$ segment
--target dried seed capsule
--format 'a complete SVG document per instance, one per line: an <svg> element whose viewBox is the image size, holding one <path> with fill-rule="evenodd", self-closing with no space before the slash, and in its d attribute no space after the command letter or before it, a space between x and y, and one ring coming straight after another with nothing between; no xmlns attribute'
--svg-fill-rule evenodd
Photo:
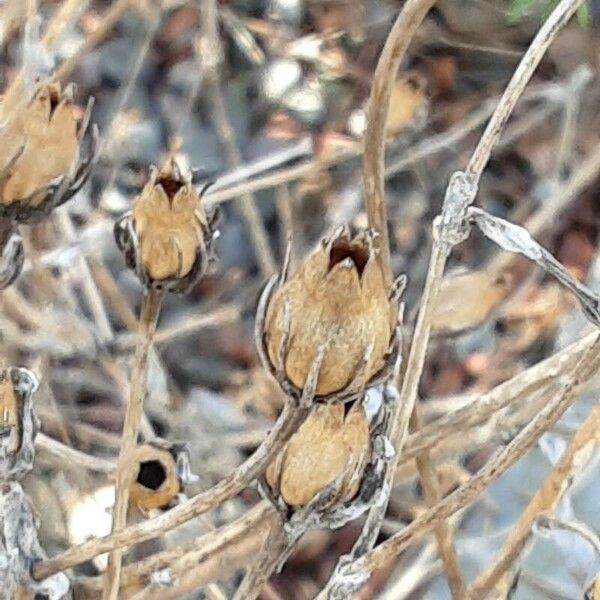
<svg viewBox="0 0 600 600"><path fill-rule="evenodd" d="M137 476L130 489L130 504L145 512L152 509L163 508L171 504L191 478L189 471L189 455L187 446L180 444L175 444L154 440L153 442L137 447L134 461L137 466Z"/></svg>
<svg viewBox="0 0 600 600"><path fill-rule="evenodd" d="M213 217L208 217L201 203L200 197L192 184L190 171L183 173L174 159L160 171L153 169L149 181L134 202L132 211L120 218L115 225L115 236L118 246L124 253L128 266L136 271L143 283L151 287L182 293L188 291L206 270L213 240Z"/></svg>
<svg viewBox="0 0 600 600"><path fill-rule="evenodd" d="M38 429L38 421L33 412L32 397L33 393L37 388L37 381L34 375L26 369L11 367L0 373L0 481L19 478L32 469L34 457L34 442Z"/></svg>
<svg viewBox="0 0 600 600"><path fill-rule="evenodd" d="M3 151L0 161L0 216L23 223L37 220L49 213L53 208L65 202L79 190L90 174L97 147L97 129L92 127L90 147L86 158L81 159L81 145L87 131L92 105L90 101L82 121L78 122L73 109L74 86L69 85L63 91L59 83L46 83L38 87L30 101L14 107L0 106L3 115L8 121L2 133Z"/></svg>
<svg viewBox="0 0 600 600"><path fill-rule="evenodd" d="M324 240L296 274L273 293L267 308L263 336L269 360L275 371L284 372L288 380L298 388L303 388L310 368L321 345L327 343L318 378L316 394L322 396L342 391L349 386L358 389L366 384L384 365L384 358L390 345L396 312L373 246L373 234L365 230L352 239L346 229L341 229L330 238Z"/></svg>
<svg viewBox="0 0 600 600"><path fill-rule="evenodd" d="M343 404L318 405L299 429L291 438L279 457L266 469L266 482L276 496L280 496L289 506L303 506L333 483L336 487L332 495L331 503L350 501L356 494L360 485L362 474L370 454L369 424L362 403L356 401L346 416Z"/></svg>

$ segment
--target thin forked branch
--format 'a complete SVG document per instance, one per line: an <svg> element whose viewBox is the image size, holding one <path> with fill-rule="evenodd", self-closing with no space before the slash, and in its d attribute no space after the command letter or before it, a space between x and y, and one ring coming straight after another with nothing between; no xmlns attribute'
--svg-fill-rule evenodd
<svg viewBox="0 0 600 600"><path fill-rule="evenodd" d="M575 367L562 379L557 391L533 420L504 448L490 459L483 468L466 483L415 519L409 525L349 566L346 573L348 577L369 575L375 570L382 567L414 541L433 529L435 523L442 519L447 519L461 509L469 505L513 464L532 448L542 434L555 424L576 399L600 367L600 359L598 352L600 345L600 337L596 334L594 343L588 348Z"/></svg>
<svg viewBox="0 0 600 600"><path fill-rule="evenodd" d="M155 538L204 513L240 493L259 475L281 450L287 441L307 417L310 409L294 407L288 402L274 427L259 448L238 468L210 489L197 495L158 517L130 526L104 537L96 539L74 547L55 557L36 564L33 569L34 578L42 579L50 575L89 560L100 554Z"/></svg>

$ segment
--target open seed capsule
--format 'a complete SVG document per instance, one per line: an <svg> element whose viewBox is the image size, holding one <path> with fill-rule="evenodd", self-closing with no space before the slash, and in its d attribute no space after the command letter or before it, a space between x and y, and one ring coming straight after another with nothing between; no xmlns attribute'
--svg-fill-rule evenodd
<svg viewBox="0 0 600 600"><path fill-rule="evenodd" d="M115 237L118 245L124 254L129 267L136 271L143 283L149 287L182 293L188 291L205 271L208 265L213 237L212 224L203 207L199 196L192 183L191 172L184 172L173 159L160 172L153 168L149 180L139 196L135 198L132 211L122 216L115 225Z"/></svg>
<svg viewBox="0 0 600 600"><path fill-rule="evenodd" d="M52 209L70 199L83 185L90 173L97 148L97 130L92 126L88 155L82 159L81 146L87 131L92 104L90 102L82 120L78 120L73 109L74 86L70 85L63 90L59 83L43 83L36 89L32 98L15 106L0 105L2 116L6 123L2 130L3 150L0 160L0 216L21 223L36 221L48 214Z"/></svg>
<svg viewBox="0 0 600 600"><path fill-rule="evenodd" d="M267 307L263 336L267 354L273 370L282 372L293 385L300 389L304 387L311 366L321 345L326 344L315 395L322 396L339 392L350 386L357 389L365 386L384 365L384 359L389 348L397 314L395 304L390 298L391 290L386 288L383 275L373 244L373 235L368 229L351 238L346 228L341 228L334 235L322 241L318 248L305 261L298 272L272 293Z"/></svg>

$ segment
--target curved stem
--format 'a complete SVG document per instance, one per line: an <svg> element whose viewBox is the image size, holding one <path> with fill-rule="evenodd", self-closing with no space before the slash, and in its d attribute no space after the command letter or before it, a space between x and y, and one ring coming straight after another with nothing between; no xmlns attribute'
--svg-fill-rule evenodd
<svg viewBox="0 0 600 600"><path fill-rule="evenodd" d="M539 31L520 62L504 92L465 170L467 175L476 185L489 159L493 148L496 144L517 102L521 96L533 73L550 45L560 30L570 19L585 0L562 0L552 12Z"/></svg>
<svg viewBox="0 0 600 600"><path fill-rule="evenodd" d="M379 258L387 286L391 285L393 277L390 265L390 256L384 186L384 168L385 134L391 94L395 83L395 77L412 38L425 16L436 0L407 0L389 34L376 68L372 83L367 112L367 128L365 134L363 162L363 173L365 200L369 226L380 235L376 243L380 252Z"/></svg>

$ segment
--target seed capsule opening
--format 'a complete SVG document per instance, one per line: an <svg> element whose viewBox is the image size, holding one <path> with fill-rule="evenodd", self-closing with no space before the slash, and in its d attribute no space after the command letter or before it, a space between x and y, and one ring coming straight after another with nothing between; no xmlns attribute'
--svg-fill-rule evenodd
<svg viewBox="0 0 600 600"><path fill-rule="evenodd" d="M165 192L170 201L172 200L179 191L181 189L185 186L184 182L176 180L171 177L167 176L162 176L157 179L157 185L161 186Z"/></svg>
<svg viewBox="0 0 600 600"><path fill-rule="evenodd" d="M329 255L329 263L328 270L331 271L333 267L350 257L360 277L362 274L368 262L370 254L369 248L365 245L358 243L352 243L347 237L339 237L332 244Z"/></svg>
<svg viewBox="0 0 600 600"><path fill-rule="evenodd" d="M141 462L140 461L137 479L136 478L137 483L148 489L156 491L162 486L166 479L167 475L164 465L158 460L150 460Z"/></svg>

